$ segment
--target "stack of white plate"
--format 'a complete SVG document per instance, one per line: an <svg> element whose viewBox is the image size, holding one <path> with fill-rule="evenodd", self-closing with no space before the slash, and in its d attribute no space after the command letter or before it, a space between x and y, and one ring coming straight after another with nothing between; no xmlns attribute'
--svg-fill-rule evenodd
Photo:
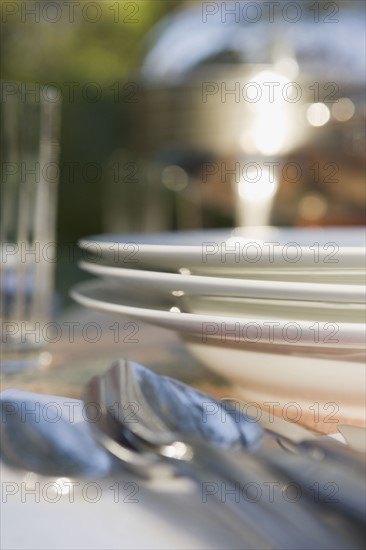
<svg viewBox="0 0 366 550"><path fill-rule="evenodd" d="M365 233L363 229L302 229L248 228L244 229L165 233L152 235L101 235L84 239L79 243L83 252L82 268L100 278L77 286L71 291L75 301L93 308L122 315L169 329L180 334L193 354L208 367L233 383L233 392L247 404L251 402L289 420L299 422L322 432L334 432L338 423L365 425Z"/></svg>

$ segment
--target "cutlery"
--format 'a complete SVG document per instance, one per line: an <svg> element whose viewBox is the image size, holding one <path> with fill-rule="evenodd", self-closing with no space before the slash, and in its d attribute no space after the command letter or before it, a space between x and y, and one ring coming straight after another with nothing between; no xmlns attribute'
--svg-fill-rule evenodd
<svg viewBox="0 0 366 550"><path fill-rule="evenodd" d="M102 478L110 475L112 464L110 455L96 443L88 423L77 418L79 401L64 397L33 394L19 390L6 390L0 394L0 456L2 461L11 467L51 477L74 477L81 476L93 478ZM52 407L65 412L51 422L46 415L41 414L50 403L50 397ZM74 422L69 419L70 410L65 407L65 402L69 406L73 406Z"/></svg>
<svg viewBox="0 0 366 550"><path fill-rule="evenodd" d="M193 437L196 456L200 451L201 441L197 442L197 434L216 448L256 450L256 460L263 456L263 463L272 466L277 472L299 484L304 492L337 508L359 521L363 521L365 516L365 500L364 496L365 476L365 463L359 454L331 438L312 435L312 438L294 442L288 438L280 437L279 441L293 452L284 454L271 452L270 456L260 444L263 440L263 433L257 432L260 424L244 414L234 406L227 406L220 410L222 404L211 397L189 386L171 378L159 376L139 365L124 361L114 366L106 375L107 400L115 405L122 414L120 421L125 435L136 445L143 449L150 444L163 455L172 453L171 442L186 436ZM135 403L134 422L126 421L126 412L131 403ZM199 459L207 463L207 456L213 457L213 448L208 452L204 447ZM230 478L230 466L227 473L222 471L222 465L228 458L218 456L219 469L226 476ZM312 434L309 430L297 426L298 431L297 436ZM242 445L235 438L238 429L244 437ZM248 456L243 454L243 466L248 460ZM215 469L218 465L210 462L209 466ZM232 421L236 429L232 435ZM332 491L337 493L335 498L332 497ZM279 423L284 431L281 419ZM231 480L237 482L240 477ZM212 414L207 414L209 408Z"/></svg>
<svg viewBox="0 0 366 550"><path fill-rule="evenodd" d="M230 489L231 493L225 501L233 515L241 522L256 526L260 533L276 548L343 548L359 537L358 530L348 518L334 518L335 512L304 497L300 502L286 502L283 496L283 488L291 481L286 472L280 472L277 461L268 460L268 455L276 454L272 448L267 452L255 451L258 443L253 447L241 436L248 424L254 427L249 418L243 416L237 424L244 424L241 428L233 430L229 422L237 412L233 409L231 413L215 420L211 417L207 425L202 418L203 406L213 409L218 403L208 396L177 381L156 375L138 365L120 361L102 378L94 378L86 389L85 399L98 401L104 413L105 424L100 424L95 428L108 431L113 426L115 440L131 446L145 458L153 453L164 463L174 465L178 474L187 476L202 486L209 481ZM262 488L272 482L273 490L273 500L262 497L255 505L247 499L237 497L240 491L252 483ZM331 517L336 523L338 530L330 529L329 523Z"/></svg>
<svg viewBox="0 0 366 550"><path fill-rule="evenodd" d="M124 468L131 471L146 483L147 487L151 487L156 490L160 484L164 487L170 483L170 491L178 486L178 495L182 486L179 482L178 466L169 462L166 457L162 457L155 452L146 450L142 452L132 447L130 443L126 440L122 433L120 424L112 413L106 398L106 377L95 376L91 379L84 389L84 400L86 404L91 403L98 406L99 412L97 420L92 426L96 439L109 453L119 461ZM239 519L228 510L223 509L219 500L215 499L207 501L207 507L218 525L224 524L240 542L240 546L243 550L262 549L270 550L275 547L262 535L244 518Z"/></svg>
<svg viewBox="0 0 366 550"><path fill-rule="evenodd" d="M299 451L314 452L315 454L324 453L328 458L331 454L335 459L344 460L347 458L360 462L360 457L355 456L354 451L365 452L365 441L366 431L363 427L340 425L337 426L339 434L331 435L322 435L312 431L294 422L290 422L265 410L258 407L253 403L250 403L250 410L255 411L256 415L264 429L273 435L281 446L292 452L301 452ZM235 399L230 397L221 399L222 402L227 403L232 407L248 410L249 406L245 401ZM338 440L340 436L344 441Z"/></svg>

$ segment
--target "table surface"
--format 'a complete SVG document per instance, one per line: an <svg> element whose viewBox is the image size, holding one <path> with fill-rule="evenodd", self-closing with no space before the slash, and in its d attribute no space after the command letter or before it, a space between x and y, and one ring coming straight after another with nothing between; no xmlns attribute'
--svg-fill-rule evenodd
<svg viewBox="0 0 366 550"><path fill-rule="evenodd" d="M17 388L32 392L81 398L84 385L96 374L102 374L118 359L127 358L140 363L158 373L174 377L219 397L226 397L234 395L230 384L211 372L203 366L189 353L184 344L174 332L124 318L120 316L91 311L78 306L68 308L56 321L58 341L47 344L44 350L52 354L52 362L48 368L3 375L0 382L0 389Z"/></svg>
<svg viewBox="0 0 366 550"><path fill-rule="evenodd" d="M59 549L78 550L109 548L123 550L161 550L171 548L178 550L218 550L225 548L239 550L240 544L228 527L219 520L211 517L211 509L202 500L199 494L180 492L149 489L133 478L139 490L138 503L132 505L119 498L117 504L113 490L117 483L119 494L129 480L124 470L117 479L99 479L95 481L102 497L98 502L91 504L85 501L84 492L90 479L76 479L75 500L70 504L68 495L63 496L59 502L50 504L42 497L44 488L56 480L9 468L0 463L0 473L3 485L15 489L0 502L0 511L4 526L0 534L0 547L9 550ZM78 307L68 308L56 321L62 336L59 341L47 345L45 350L52 354L52 363L47 369L2 376L0 390L16 388L38 393L81 398L84 385L96 374L102 374L117 360L125 357L141 363L158 373L174 377L219 397L232 395L228 384L201 365L190 354L174 332L141 323L133 323L135 342L131 342L131 321L120 316L108 315ZM37 503L34 496L24 496L23 485L28 482L29 475L33 475L30 485L32 490L37 482L41 497ZM90 341L96 333L90 323L99 329L101 336L96 343ZM70 338L71 323L75 328L74 338Z"/></svg>
<svg viewBox="0 0 366 550"><path fill-rule="evenodd" d="M163 492L160 479L158 490L132 478L139 491L139 501L131 507L123 499L116 501L113 489L117 483L124 488L130 479L124 472L116 479L98 479L96 483L102 497L97 503L91 505L82 491L90 484L90 479L77 479L76 500L71 502L66 494L55 504L44 498L36 502L33 495L36 482L42 497L45 488L56 481L32 473L14 470L0 464L2 482L9 492L0 504L0 511L4 526L0 534L0 547L9 550L59 549L68 550L76 549L80 550L105 548L125 550L162 550L169 547L178 550L219 550L223 548L239 550L241 542L220 517L216 517L198 493L175 492L176 488ZM2 376L1 389L16 388L38 393L81 398L84 385L95 375L104 373L114 361L125 357L138 362L161 374L172 376L218 397L228 397L234 395L232 387L197 362L190 354L174 332L131 321L120 316L107 315L77 307L66 310L56 321L61 337L56 343L49 343L46 349L52 356L52 363L47 369ZM29 483L33 492L29 497L22 489ZM70 326L75 328L74 336L70 337ZM96 342L92 342L98 328L99 334Z"/></svg>

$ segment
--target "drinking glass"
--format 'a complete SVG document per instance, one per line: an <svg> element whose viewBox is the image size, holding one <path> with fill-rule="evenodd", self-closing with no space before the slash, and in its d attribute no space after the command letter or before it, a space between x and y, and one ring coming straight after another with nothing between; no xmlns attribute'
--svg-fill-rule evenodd
<svg viewBox="0 0 366 550"><path fill-rule="evenodd" d="M59 152L60 111L61 101L58 90L33 84L4 81L0 83L2 88L1 111L1 245L1 374L50 365L52 357L45 349L44 327L52 316L54 267L56 259L55 234L56 209L59 172L58 162Z"/></svg>

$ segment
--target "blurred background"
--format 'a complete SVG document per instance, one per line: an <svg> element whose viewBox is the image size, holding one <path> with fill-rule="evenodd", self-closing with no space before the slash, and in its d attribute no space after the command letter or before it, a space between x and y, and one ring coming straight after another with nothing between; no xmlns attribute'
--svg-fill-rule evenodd
<svg viewBox="0 0 366 550"><path fill-rule="evenodd" d="M68 302L67 292L72 283L85 277L77 268L76 241L83 236L107 232L145 232L165 230L271 224L283 226L325 225L363 225L365 221L365 4L357 0L330 2L211 2L171 0L68 2L57 0L14 2L2 0L2 108L13 91L34 98L55 88L62 103L56 238L60 257L56 271L56 286L62 303Z"/></svg>

